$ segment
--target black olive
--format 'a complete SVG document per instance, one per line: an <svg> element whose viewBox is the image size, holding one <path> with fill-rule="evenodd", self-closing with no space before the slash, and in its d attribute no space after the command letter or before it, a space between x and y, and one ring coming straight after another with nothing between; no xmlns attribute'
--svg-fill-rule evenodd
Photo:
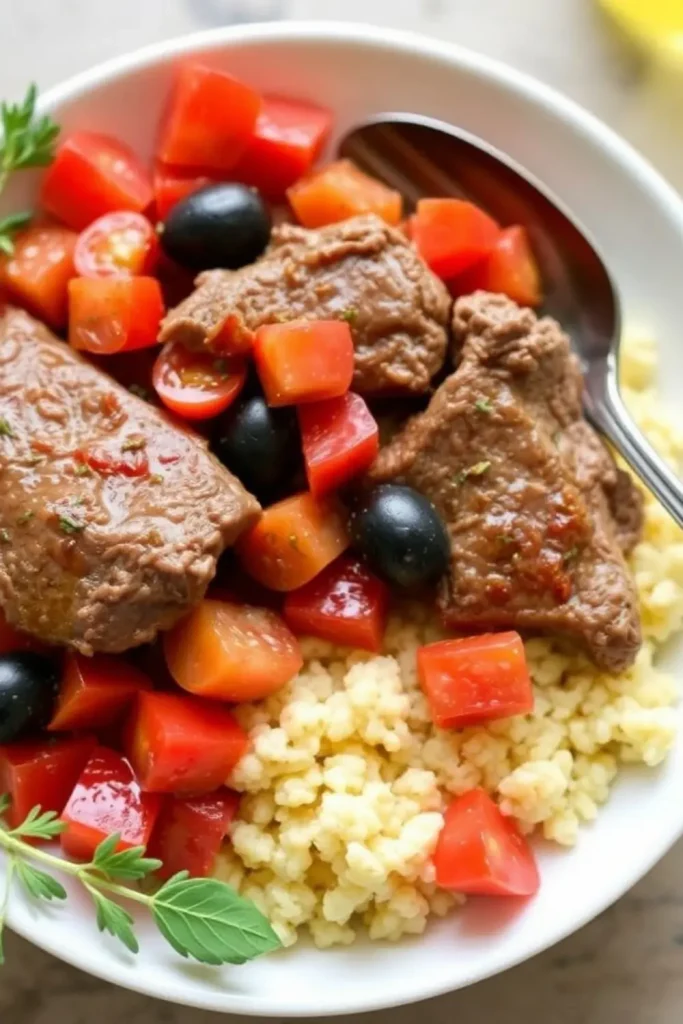
<svg viewBox="0 0 683 1024"><path fill-rule="evenodd" d="M55 664L44 656L28 652L0 655L0 743L12 741L30 731L45 726L51 716L57 691L58 673Z"/></svg>
<svg viewBox="0 0 683 1024"><path fill-rule="evenodd" d="M267 207L256 190L239 183L222 183L203 187L176 204L167 217L160 238L165 253L178 264L194 271L216 268L237 269L255 261L262 253L270 240L271 218Z"/></svg>
<svg viewBox="0 0 683 1024"><path fill-rule="evenodd" d="M269 502L292 477L300 461L301 446L296 415L292 408L270 408L261 394L249 396L230 408L215 424L212 447L218 457L240 480L247 489L262 501Z"/></svg>
<svg viewBox="0 0 683 1024"><path fill-rule="evenodd" d="M450 544L446 527L431 502L417 491L407 486L384 484L376 487L361 497L351 514L349 526L352 541L372 569L389 583L405 589L411 589L434 581L447 571L450 558Z"/></svg>

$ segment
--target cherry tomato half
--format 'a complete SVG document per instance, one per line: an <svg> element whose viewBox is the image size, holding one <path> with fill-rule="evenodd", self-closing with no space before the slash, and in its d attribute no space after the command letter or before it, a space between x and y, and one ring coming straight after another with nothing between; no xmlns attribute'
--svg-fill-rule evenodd
<svg viewBox="0 0 683 1024"><path fill-rule="evenodd" d="M203 420L216 416L227 408L238 396L246 380L246 367L243 359L229 358L217 358L208 354L190 352L181 343L169 342L164 347L158 357L153 370L153 384L163 403L176 414L191 420Z"/></svg>
<svg viewBox="0 0 683 1024"><path fill-rule="evenodd" d="M158 261L160 248L156 233L150 221L141 214L130 211L121 211L101 216L81 233L76 246L74 260L77 273L84 277L124 277L152 274Z"/></svg>

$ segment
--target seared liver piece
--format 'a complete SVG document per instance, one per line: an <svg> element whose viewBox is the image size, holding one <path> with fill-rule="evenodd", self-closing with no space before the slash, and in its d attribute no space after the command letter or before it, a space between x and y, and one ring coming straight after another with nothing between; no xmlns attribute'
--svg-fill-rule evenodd
<svg viewBox="0 0 683 1024"><path fill-rule="evenodd" d="M11 623L47 641L66 644L88 655L94 651L118 652L152 639L158 630L169 627L201 598L215 571L217 558L259 515L259 504L207 451L203 441L171 423L161 412L136 397L80 357L24 312L9 309L0 320L0 603Z"/></svg>
<svg viewBox="0 0 683 1024"><path fill-rule="evenodd" d="M582 641L598 666L614 672L632 664L641 642L636 591L622 554L635 544L642 526L642 497L628 476L617 469L604 444L582 418L580 369L558 324L519 307L505 297L480 292L456 301L453 332L460 347L458 369L438 389L425 412L412 419L379 455L369 477L376 482L395 480L410 484L432 500L449 526L453 569L442 585L439 602L445 625L456 630L516 627L524 630L558 632Z"/></svg>
<svg viewBox="0 0 683 1024"><path fill-rule="evenodd" d="M285 224L274 229L270 248L259 262L237 271L210 270L197 277L197 290L165 318L160 340L176 340L194 349L207 348L218 353L233 334L251 334L261 325L282 320L347 318L352 330L357 355L353 389L364 394L425 392L444 362L451 302L445 286L426 266L404 235L371 214L316 230Z"/></svg>

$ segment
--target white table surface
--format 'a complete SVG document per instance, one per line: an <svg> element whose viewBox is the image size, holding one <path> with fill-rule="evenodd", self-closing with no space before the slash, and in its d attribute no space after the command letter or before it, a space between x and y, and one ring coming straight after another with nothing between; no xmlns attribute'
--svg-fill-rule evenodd
<svg viewBox="0 0 683 1024"><path fill-rule="evenodd" d="M683 85L679 96L635 56L616 43L594 11L591 0L0 0L0 96L18 96L32 78L45 88L101 60L149 42L222 23L252 10L263 16L314 17L366 21L419 30L452 39L527 70L568 93L632 139L677 186L683 190ZM481 1024L482 1020L503 1024L671 1024L683 1018L683 845L679 845L626 897L581 932L523 966L466 991L432 1001L422 1006L375 1014L377 1024L409 1024L418 1013L433 1024ZM0 1023L9 1024L210 1024L215 1015L168 1005L116 989L60 963L11 934L7 938L7 964L0 974Z"/></svg>

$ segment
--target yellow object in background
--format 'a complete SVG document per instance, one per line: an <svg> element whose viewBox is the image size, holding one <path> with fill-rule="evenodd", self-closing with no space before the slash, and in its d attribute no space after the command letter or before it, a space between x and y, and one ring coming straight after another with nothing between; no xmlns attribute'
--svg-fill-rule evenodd
<svg viewBox="0 0 683 1024"><path fill-rule="evenodd" d="M683 61L683 0L599 0L602 7L626 32L648 48L657 49L661 48L679 51Z"/></svg>

